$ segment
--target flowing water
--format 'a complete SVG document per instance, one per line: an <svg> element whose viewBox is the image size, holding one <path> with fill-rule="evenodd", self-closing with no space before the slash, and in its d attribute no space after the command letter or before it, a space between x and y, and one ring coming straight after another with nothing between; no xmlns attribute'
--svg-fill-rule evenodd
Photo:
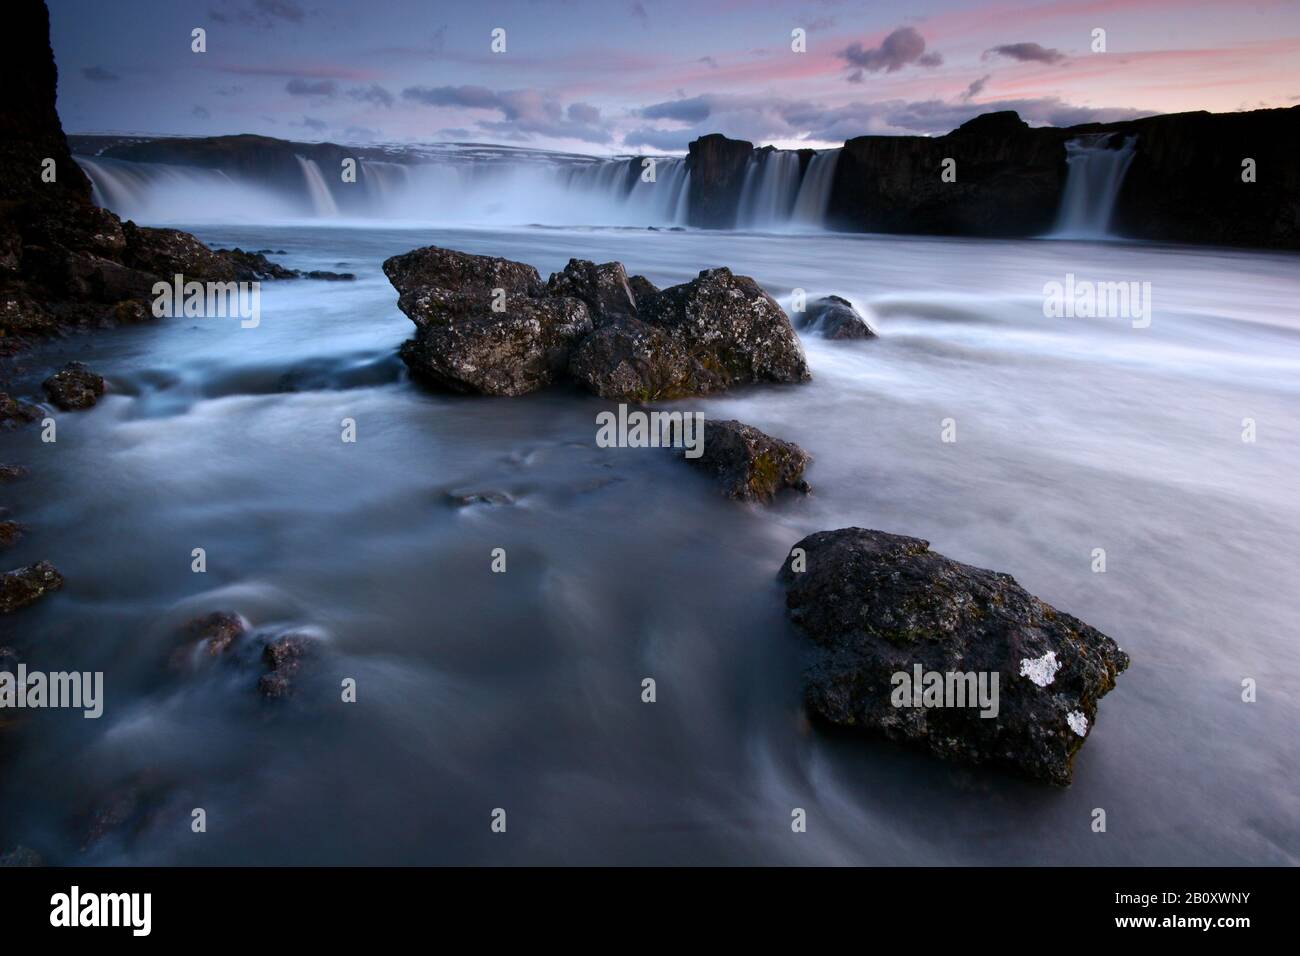
<svg viewBox="0 0 1300 956"><path fill-rule="evenodd" d="M42 445L36 428L0 435L0 460L28 465L31 476L5 487L8 507L30 530L8 565L48 558L66 575L65 589L4 622L29 667L104 671L106 704L99 721L65 711L33 712L15 731L0 776L0 845L29 844L57 863L952 863L1231 864L1300 862L1295 774L1300 698L1294 570L1299 563L1300 275L1294 256L1154 246L575 229L381 229L341 224L191 227L213 245L283 249L286 265L357 272L356 283L264 283L260 327L242 330L237 320L175 319L54 343L28 355L13 390L33 397L48 368L78 358L107 376L111 391L92 411L58 414L58 442ZM812 383L757 389L675 406L743 420L810 450L812 494L754 508L720 499L710 481L661 450L597 449L595 415L610 404L563 386L516 400L437 395L409 383L393 353L410 328L378 266L385 257L428 243L526 260L546 274L572 257L620 260L664 286L720 264L754 277L785 303L794 287L853 299L881 334L865 344L805 338ZM775 576L790 547L808 532L854 525L925 537L944 555L1012 573L1029 590L1114 636L1133 658L1076 761L1075 784L1064 792L807 725L799 705L799 636L787 622ZM290 703L260 700L255 643L202 667L170 668L185 620L222 609L241 612L262 635L306 630L319 646ZM1153 320L1044 318L1043 286L1066 277L1150 281ZM127 822L85 848L88 815L106 805ZM458 507L449 496L475 493L502 501ZM489 832L493 809L507 810L507 834ZM808 832L791 833L792 808L807 810ZM490 572L492 549L506 549L507 573ZM644 677L657 680L657 703L640 701ZM207 811L207 833L191 833L192 809ZM207 573L190 571L195 547L206 549ZM1106 809L1107 833L1092 832L1093 808ZM1243 678L1257 682L1258 702L1241 701ZM356 680L356 703L339 700L344 678ZM342 420L356 421L356 443L340 441ZM1106 573L1092 572L1094 548L1106 549ZM958 441L939 440L951 417Z"/></svg>
<svg viewBox="0 0 1300 956"><path fill-rule="evenodd" d="M1126 137L1118 147L1112 147L1115 133L1086 134L1066 142L1067 178L1053 237L1072 239L1104 239L1110 237L1110 222L1123 180L1134 156L1136 137Z"/></svg>

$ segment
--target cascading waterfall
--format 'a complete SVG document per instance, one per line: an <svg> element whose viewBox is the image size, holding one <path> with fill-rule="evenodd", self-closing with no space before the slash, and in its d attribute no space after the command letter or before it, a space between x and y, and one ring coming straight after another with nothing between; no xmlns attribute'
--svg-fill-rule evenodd
<svg viewBox="0 0 1300 956"><path fill-rule="evenodd" d="M800 182L800 159L798 153L787 151L766 150L757 153L750 159L743 184L737 218L737 227L749 229L784 228L788 223L795 205Z"/></svg>
<svg viewBox="0 0 1300 956"><path fill-rule="evenodd" d="M316 161L296 155L300 181L258 181L208 169L103 158L77 157L94 186L96 201L120 215L141 221L192 223L251 220L354 217L361 220L395 220L513 225L672 226L686 222L691 179L683 157L656 157L653 181L644 180L645 169L638 158L549 161L498 159L485 161L457 159L414 163L366 158L359 163L358 187L336 184L332 190Z"/></svg>
<svg viewBox="0 0 1300 956"><path fill-rule="evenodd" d="M339 212L337 204L322 174L318 165L314 160L295 156L302 170L315 215L321 218L330 218L337 217Z"/></svg>
<svg viewBox="0 0 1300 956"><path fill-rule="evenodd" d="M1056 226L1052 235L1059 238L1099 239L1109 237L1109 227L1118 194L1134 154L1136 137L1127 137L1117 149L1111 145L1115 133L1086 134L1066 142L1067 178Z"/></svg>
<svg viewBox="0 0 1300 956"><path fill-rule="evenodd" d="M258 222L299 217L303 214L303 203L299 197L288 196L271 188L236 180L221 170L153 163L142 163L103 158L75 157L91 181L94 201L122 217L144 222L199 222L213 220Z"/></svg>
<svg viewBox="0 0 1300 956"><path fill-rule="evenodd" d="M820 227L824 226L836 169L841 151L837 148L819 152L812 158L803 176L790 218L793 224L808 227Z"/></svg>

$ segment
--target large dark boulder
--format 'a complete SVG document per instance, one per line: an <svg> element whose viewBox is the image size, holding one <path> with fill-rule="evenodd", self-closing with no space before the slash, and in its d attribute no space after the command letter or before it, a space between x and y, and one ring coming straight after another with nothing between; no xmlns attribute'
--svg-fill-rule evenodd
<svg viewBox="0 0 1300 956"><path fill-rule="evenodd" d="M389 258L383 264L383 271L399 294L398 306L417 327L447 323L458 317L491 311L497 289L504 290L507 307L524 298L535 298L545 292L542 280L533 266L498 257L476 255L435 246L428 246Z"/></svg>
<svg viewBox="0 0 1300 956"><path fill-rule="evenodd" d="M637 319L619 320L594 332L576 350L569 370L586 388L608 399L643 402L717 393L738 385L803 382L811 378L802 349L784 311L751 278L733 275L727 268L702 271L696 279L639 300Z"/></svg>
<svg viewBox="0 0 1300 956"><path fill-rule="evenodd" d="M495 313L488 308L465 312L449 322L425 325L401 347L401 357L417 377L437 386L460 392L501 396L519 396L554 383L566 370L574 346L593 329L586 304L573 298L534 299L521 296L508 301L505 313Z"/></svg>
<svg viewBox="0 0 1300 956"><path fill-rule="evenodd" d="M857 528L815 533L798 542L780 573L791 619L810 641L811 653L804 679L806 708L818 719L922 747L943 758L1007 766L1029 776L1062 786L1071 782L1074 757L1097 722L1098 700L1112 689L1130 659L1109 637L1027 593L1008 575L968 566L932 552L924 540ZM994 707L955 706L952 698L938 698L945 706L927 706L920 687L910 687L916 674L972 674L997 687Z"/></svg>
<svg viewBox="0 0 1300 956"><path fill-rule="evenodd" d="M694 458L686 454L683 459L707 471L714 477L727 497L737 500L768 502L782 489L789 488L805 493L812 490L802 476L812 457L796 444L771 437L754 427L734 420L706 420L704 424L702 454Z"/></svg>

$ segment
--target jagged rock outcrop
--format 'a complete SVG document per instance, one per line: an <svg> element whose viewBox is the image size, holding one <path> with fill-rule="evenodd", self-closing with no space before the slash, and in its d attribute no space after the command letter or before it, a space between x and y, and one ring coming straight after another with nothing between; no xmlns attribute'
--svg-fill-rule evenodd
<svg viewBox="0 0 1300 956"><path fill-rule="evenodd" d="M942 758L1001 765L1059 786L1070 783L1074 757L1096 724L1099 699L1111 690L1130 660L1110 637L1027 593L1008 575L964 565L929 550L927 541L859 528L814 533L797 543L780 571L790 617L811 643L803 690L807 709L818 719L919 746Z"/></svg>
<svg viewBox="0 0 1300 956"><path fill-rule="evenodd" d="M642 403L721 392L735 386L766 383L799 383L811 378L801 345L783 310L751 279L720 268L702 271L696 279L661 291L638 302L637 318L614 321L590 334L575 350L570 368L572 375L589 390L605 398Z"/></svg>
<svg viewBox="0 0 1300 956"><path fill-rule="evenodd" d="M152 286L179 273L188 280L225 281L249 276L245 263L209 249L191 235L172 230L139 227L93 205L89 180L73 160L55 108L57 76L50 44L46 6L33 0L21 0L6 7L6 29L0 32L0 81L7 92L4 108L0 110L0 351L13 351L29 340L80 327L96 327L148 318Z"/></svg>
<svg viewBox="0 0 1300 956"><path fill-rule="evenodd" d="M543 286L535 268L508 260L428 246L387 260L383 269L399 293L398 305L417 327L415 336L401 347L401 356L416 376L445 388L468 393L516 396L544 387L566 373L601 397L640 402L718 392L737 385L804 381L810 378L802 349L784 312L751 278L734 276L728 269L705 270L693 281L661 291L640 276L628 281L622 264L573 260Z"/></svg>
<svg viewBox="0 0 1300 956"><path fill-rule="evenodd" d="M702 453L696 459L684 454L685 460L705 470L713 476L726 496L735 500L770 502L780 490L788 488L807 493L812 489L802 475L812 459L810 455L796 444L774 438L754 427L735 420L706 420L704 424Z"/></svg>

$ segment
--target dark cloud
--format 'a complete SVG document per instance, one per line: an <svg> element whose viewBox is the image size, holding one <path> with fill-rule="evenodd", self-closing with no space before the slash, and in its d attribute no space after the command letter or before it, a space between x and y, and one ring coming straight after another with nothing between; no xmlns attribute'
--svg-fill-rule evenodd
<svg viewBox="0 0 1300 956"><path fill-rule="evenodd" d="M708 55L698 58L697 62L703 63L715 69L719 67L717 60L712 56L706 56Z"/></svg>
<svg viewBox="0 0 1300 956"><path fill-rule="evenodd" d="M191 115L200 119L206 119L210 118L210 112L204 107L200 105L195 105L191 111Z"/></svg>
<svg viewBox="0 0 1300 956"><path fill-rule="evenodd" d="M118 75L101 66L97 66L86 67L81 70L83 77L88 80L94 82L114 82L120 79Z"/></svg>
<svg viewBox="0 0 1300 956"><path fill-rule="evenodd" d="M942 56L936 52L926 53L926 39L914 28L909 26L899 28L890 33L877 48L867 49L857 41L837 54L850 66L871 72L895 72L910 64L916 63L923 66L933 67L942 64Z"/></svg>
<svg viewBox="0 0 1300 956"><path fill-rule="evenodd" d="M1150 113L1133 109L1077 107L1052 97L973 104L964 95L951 102L943 100L856 102L834 108L809 100L793 100L757 95L704 94L690 99L655 104L640 111L642 117L683 124L675 129L641 128L626 134L624 145L676 150L702 134L716 132L757 143L804 139L833 143L864 134L901 134L940 135L985 112L1013 109L1032 125L1068 126L1091 122L1107 122L1137 118Z"/></svg>
<svg viewBox="0 0 1300 956"><path fill-rule="evenodd" d="M290 95L329 98L333 97L337 91L337 85L334 81L322 79L318 80L310 80L299 77L295 77L286 84L285 89Z"/></svg>
<svg viewBox="0 0 1300 956"><path fill-rule="evenodd" d="M575 122L593 125L600 122L600 109L585 103L573 103L568 106L567 111L568 118Z"/></svg>
<svg viewBox="0 0 1300 956"><path fill-rule="evenodd" d="M640 110L640 115L647 119L657 120L661 119L692 123L698 123L708 118L711 114L713 97L705 96L699 96L687 99L681 99L653 104Z"/></svg>
<svg viewBox="0 0 1300 956"><path fill-rule="evenodd" d="M961 95L960 99L964 101L968 101L982 92L992 75L986 75L974 81L973 81Z"/></svg>
<svg viewBox="0 0 1300 956"><path fill-rule="evenodd" d="M480 86L416 87L405 88L401 95L403 99L424 105L499 111L504 121L479 121L481 129L519 141L525 141L533 135L575 139L593 143L607 143L612 138L607 126L600 121L599 111L587 104L571 104L567 113L556 98L536 90L514 90L496 91Z"/></svg>
<svg viewBox="0 0 1300 956"><path fill-rule="evenodd" d="M304 116L302 122L294 125L299 125L317 132L324 132L328 127L328 123L320 119L312 117Z"/></svg>
<svg viewBox="0 0 1300 956"><path fill-rule="evenodd" d="M1037 43L1029 42L1023 42L998 46L985 51L982 57L986 59L993 55L1001 55L1022 62L1040 62L1050 64L1058 63L1066 59L1066 55L1057 49L1044 47Z"/></svg>
<svg viewBox="0 0 1300 956"><path fill-rule="evenodd" d="M241 23L266 28L272 27L279 23L290 23L297 24L303 22L306 16L306 12L301 5L293 0L255 0L248 4L235 4L227 3L221 8L214 8L209 11L209 16L213 21L223 23Z"/></svg>
<svg viewBox="0 0 1300 956"><path fill-rule="evenodd" d="M644 27L648 27L649 23L649 18L647 10L641 0L635 0L630 6L630 11L632 16L640 21Z"/></svg>
<svg viewBox="0 0 1300 956"><path fill-rule="evenodd" d="M373 84L368 87L355 87L347 90L346 95L353 100L387 108L392 107L395 101L393 94L383 87L377 84Z"/></svg>

